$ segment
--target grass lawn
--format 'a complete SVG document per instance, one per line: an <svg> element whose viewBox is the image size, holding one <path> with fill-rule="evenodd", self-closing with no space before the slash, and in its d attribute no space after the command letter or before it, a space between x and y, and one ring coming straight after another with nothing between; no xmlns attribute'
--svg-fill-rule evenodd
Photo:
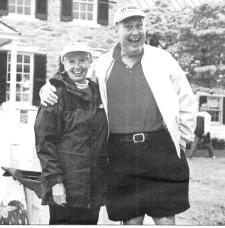
<svg viewBox="0 0 225 228"><path fill-rule="evenodd" d="M189 191L190 205L190 209L176 216L176 225L225 225L225 150L221 150L215 151L216 159L208 158L208 152L204 150L197 150L194 158L188 158L188 160L190 171L190 182ZM154 224L152 218L146 216L143 224ZM187 151L187 156L189 155L189 151Z"/></svg>
<svg viewBox="0 0 225 228"><path fill-rule="evenodd" d="M177 215L177 224L186 225L225 225L225 151L215 151L216 159L208 158L206 157L207 155L206 151L197 151L196 156L188 160L189 165L190 169L190 185L189 190L190 202L191 206L190 209L183 213Z"/></svg>
<svg viewBox="0 0 225 228"><path fill-rule="evenodd" d="M177 225L225 225L225 150L221 151L215 151L216 158L214 159L207 157L206 151L197 151L196 156L192 158L188 158L188 161L190 169L190 183L189 192L190 202L191 206L190 209L176 216L176 221ZM105 207L102 207L99 219L99 224L117 224L115 225L121 224L118 222L109 221ZM40 215L45 224L49 223L48 222L49 216L46 212L45 208L42 207L42 212L38 211L39 214L36 219L34 224L42 224L42 223L37 222ZM151 218L146 216L143 224L154 224Z"/></svg>

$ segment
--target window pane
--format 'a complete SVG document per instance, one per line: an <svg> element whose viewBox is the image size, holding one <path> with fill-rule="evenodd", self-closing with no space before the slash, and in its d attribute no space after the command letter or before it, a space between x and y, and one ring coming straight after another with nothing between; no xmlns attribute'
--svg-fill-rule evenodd
<svg viewBox="0 0 225 228"><path fill-rule="evenodd" d="M15 4L15 0L9 0L9 4Z"/></svg>
<svg viewBox="0 0 225 228"><path fill-rule="evenodd" d="M81 4L81 11L86 11L86 4L82 3Z"/></svg>
<svg viewBox="0 0 225 228"><path fill-rule="evenodd" d="M92 13L93 9L93 5L91 4L86 5L88 6L88 11L91 11Z"/></svg>
<svg viewBox="0 0 225 228"><path fill-rule="evenodd" d="M23 81L29 81L30 79L30 75L28 74L24 74L23 77Z"/></svg>
<svg viewBox="0 0 225 228"><path fill-rule="evenodd" d="M27 83L23 83L21 89L22 87L22 92L29 92L29 84Z"/></svg>
<svg viewBox="0 0 225 228"><path fill-rule="evenodd" d="M29 101L29 94L27 93L23 93L22 96L22 101Z"/></svg>
<svg viewBox="0 0 225 228"><path fill-rule="evenodd" d="M6 91L10 91L10 84L8 82L6 85Z"/></svg>
<svg viewBox="0 0 225 228"><path fill-rule="evenodd" d="M17 0L17 4L19 5L23 5L23 0Z"/></svg>
<svg viewBox="0 0 225 228"><path fill-rule="evenodd" d="M11 13L15 13L15 5L9 5L9 12Z"/></svg>
<svg viewBox="0 0 225 228"><path fill-rule="evenodd" d="M18 14L22 14L23 12L23 7L18 6L17 8L17 12Z"/></svg>
<svg viewBox="0 0 225 228"><path fill-rule="evenodd" d="M17 55L17 62L22 63L23 56L21 55Z"/></svg>
<svg viewBox="0 0 225 228"><path fill-rule="evenodd" d="M25 73L29 73L30 71L30 66L28 65L24 65L23 73L24 72Z"/></svg>
<svg viewBox="0 0 225 228"><path fill-rule="evenodd" d="M80 19L85 20L86 18L86 14L82 12L80 18Z"/></svg>
<svg viewBox="0 0 225 228"><path fill-rule="evenodd" d="M21 101L20 93L16 93L16 101Z"/></svg>
<svg viewBox="0 0 225 228"><path fill-rule="evenodd" d="M30 84L28 80L26 83L25 81L22 85L22 92L29 92L30 86Z"/></svg>
<svg viewBox="0 0 225 228"><path fill-rule="evenodd" d="M29 0L25 0L25 4L26 6L30 6L31 5L31 1Z"/></svg>
<svg viewBox="0 0 225 228"><path fill-rule="evenodd" d="M8 72L12 71L11 70L11 66L12 65L8 64Z"/></svg>
<svg viewBox="0 0 225 228"><path fill-rule="evenodd" d="M73 15L74 19L79 19L79 13L78 12L74 12Z"/></svg>
<svg viewBox="0 0 225 228"><path fill-rule="evenodd" d="M8 73L7 76L7 81L10 81L10 73Z"/></svg>
<svg viewBox="0 0 225 228"><path fill-rule="evenodd" d="M93 15L90 13L88 13L88 20L93 20Z"/></svg>
<svg viewBox="0 0 225 228"><path fill-rule="evenodd" d="M8 93L6 93L6 101L10 100L10 94Z"/></svg>
<svg viewBox="0 0 225 228"><path fill-rule="evenodd" d="M20 84L16 84L16 92L21 92L21 85Z"/></svg>
<svg viewBox="0 0 225 228"><path fill-rule="evenodd" d="M26 55L24 55L24 63L30 63L30 56Z"/></svg>
<svg viewBox="0 0 225 228"><path fill-rule="evenodd" d="M11 62L11 54L8 54L8 63Z"/></svg>
<svg viewBox="0 0 225 228"><path fill-rule="evenodd" d="M21 82L22 80L22 74L17 74L16 76L16 80L17 82Z"/></svg>
<svg viewBox="0 0 225 228"><path fill-rule="evenodd" d="M30 9L30 7L25 7L25 15L30 15L31 14Z"/></svg>
<svg viewBox="0 0 225 228"><path fill-rule="evenodd" d="M20 110L20 123L26 124L27 122L28 124L28 111L26 110Z"/></svg>
<svg viewBox="0 0 225 228"><path fill-rule="evenodd" d="M22 72L22 64L17 64L17 72Z"/></svg>
<svg viewBox="0 0 225 228"><path fill-rule="evenodd" d="M73 10L79 10L79 3L75 2L73 5Z"/></svg>

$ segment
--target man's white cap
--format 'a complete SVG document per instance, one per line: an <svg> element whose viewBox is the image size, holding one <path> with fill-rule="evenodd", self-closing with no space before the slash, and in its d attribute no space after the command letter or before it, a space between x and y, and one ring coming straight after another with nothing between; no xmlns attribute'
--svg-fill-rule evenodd
<svg viewBox="0 0 225 228"><path fill-rule="evenodd" d="M65 46L65 47L62 51L60 57L61 55L61 61L63 64L63 57L67 54L73 52L84 52L88 53L92 56L91 50L85 43L81 42L74 42L76 43L71 43Z"/></svg>
<svg viewBox="0 0 225 228"><path fill-rule="evenodd" d="M127 18L135 16L139 16L145 18L146 16L144 12L136 5L132 4L127 4L129 5L126 5L118 9L115 14L114 19L114 25L118 24L117 23L122 21Z"/></svg>

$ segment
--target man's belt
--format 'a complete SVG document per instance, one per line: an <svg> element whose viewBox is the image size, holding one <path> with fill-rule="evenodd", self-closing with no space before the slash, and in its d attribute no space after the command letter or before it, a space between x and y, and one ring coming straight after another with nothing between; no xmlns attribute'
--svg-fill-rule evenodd
<svg viewBox="0 0 225 228"><path fill-rule="evenodd" d="M160 133L165 132L165 129L159 129L159 130L147 132L133 133L111 133L110 136L117 139L121 141L137 143L142 143L148 140L157 133Z"/></svg>

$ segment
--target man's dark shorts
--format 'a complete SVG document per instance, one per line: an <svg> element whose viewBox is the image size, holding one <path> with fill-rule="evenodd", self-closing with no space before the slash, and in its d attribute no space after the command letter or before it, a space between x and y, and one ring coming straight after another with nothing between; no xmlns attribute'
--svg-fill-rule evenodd
<svg viewBox="0 0 225 228"><path fill-rule="evenodd" d="M109 219L115 221L126 220L146 214L153 217L165 217L174 215L182 212L186 210L190 207L188 194L189 182L189 170L186 158L184 152L181 150L181 158L178 157L174 144L167 130L162 129L157 131L150 133L146 141L141 143L127 142L121 141L119 136L116 134L110 135L108 146L109 157L108 176L108 184L107 201L106 205Z"/></svg>

